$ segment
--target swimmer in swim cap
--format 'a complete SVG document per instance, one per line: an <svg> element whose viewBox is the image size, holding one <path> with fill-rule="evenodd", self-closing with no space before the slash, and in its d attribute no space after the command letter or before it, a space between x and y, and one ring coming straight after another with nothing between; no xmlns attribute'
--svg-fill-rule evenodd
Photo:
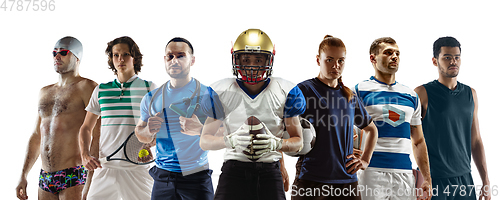
<svg viewBox="0 0 500 200"><path fill-rule="evenodd" d="M89 100L94 89L99 85L92 80L79 76L78 67L82 57L82 45L76 38L66 37L59 40L54 47L53 52L54 67L59 76L56 83L45 86L41 89L38 96L38 106L36 126L29 140L21 176L15 193L19 199L28 199L26 190L28 181L26 177L38 158L41 157L41 165L38 194L38 199L86 199L86 191L88 191L87 178L91 178L92 174L83 167L80 150L79 131L86 116L86 108L89 104ZM94 140L91 144L98 144L95 139L100 133L100 125L93 128ZM64 182L59 180L61 174L72 177L71 181ZM98 149L91 146L93 156L98 156Z"/></svg>
<svg viewBox="0 0 500 200"><path fill-rule="evenodd" d="M58 49L56 48L66 49L70 51L80 60L82 59L83 53L83 48L82 44L79 40L75 38L70 36L65 36L67 37L62 38L56 42L55 47L54 45L54 50Z"/></svg>
<svg viewBox="0 0 500 200"><path fill-rule="evenodd" d="M80 41L72 36L67 36L57 41L54 47L53 52L54 64L54 68L56 72L62 74L70 72L76 72L78 75L78 67L81 61L83 54L83 47Z"/></svg>

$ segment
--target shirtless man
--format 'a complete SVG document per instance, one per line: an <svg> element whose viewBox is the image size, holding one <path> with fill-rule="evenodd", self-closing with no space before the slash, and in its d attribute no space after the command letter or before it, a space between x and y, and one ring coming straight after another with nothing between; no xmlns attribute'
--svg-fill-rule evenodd
<svg viewBox="0 0 500 200"><path fill-rule="evenodd" d="M40 90L38 108L38 116L35 128L30 138L20 180L16 190L16 194L19 199L28 199L26 190L27 184L26 177L37 159L41 154L42 164L42 169L40 173L38 195L38 199L42 200L63 199L81 199L87 173L83 166L80 154L78 136L80 127L84 120L86 113L85 108L88 103L93 90L97 85L94 81L81 77L78 72L80 62L82 58L82 44L75 38L67 36L61 39L55 44L53 52L54 66L55 71L59 74L59 80L57 83L44 87ZM99 131L98 127L94 131Z"/></svg>

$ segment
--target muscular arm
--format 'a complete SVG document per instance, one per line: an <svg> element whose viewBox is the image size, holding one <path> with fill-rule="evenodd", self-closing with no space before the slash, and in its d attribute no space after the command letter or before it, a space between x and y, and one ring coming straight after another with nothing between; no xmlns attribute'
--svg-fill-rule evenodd
<svg viewBox="0 0 500 200"><path fill-rule="evenodd" d="M363 129L364 133L367 134L364 149L363 154L362 154L360 159L368 163L369 164L374 150L377 142L378 136L378 130L376 126L372 121L368 126Z"/></svg>
<svg viewBox="0 0 500 200"><path fill-rule="evenodd" d="M80 129L79 137L80 139L80 147L82 159L85 166L87 168L90 170L96 169L92 162L92 160L96 160L96 157L91 156L91 151L90 147L93 140L93 136L97 134L93 134L93 128L94 130L96 124L99 117L99 116L94 114L91 112L87 112L84 123L83 124ZM100 136L100 132L98 132L99 138ZM94 163L97 164L99 163Z"/></svg>
<svg viewBox="0 0 500 200"><path fill-rule="evenodd" d="M411 136L413 153L415 157L415 159L424 179L424 180L420 187L423 189L423 194L431 195L432 183L430 172L430 169L427 148L423 134L422 125L411 125Z"/></svg>
<svg viewBox="0 0 500 200"><path fill-rule="evenodd" d="M421 125L417 126L411 126L411 133L413 148L413 152L418 165L424 179L429 184L431 184L430 169L428 155L427 148L423 134L422 126ZM426 115L426 113L428 106L428 96L425 87L421 85L414 89L418 96L420 101L421 107L421 119L423 120ZM425 182L422 184L426 184Z"/></svg>
<svg viewBox="0 0 500 200"><path fill-rule="evenodd" d="M90 158L90 147L92 140L92 136L96 136L100 137L100 119L99 122L99 126L96 126L97 121L98 123L99 116L91 112L87 111L83 123L80 128L79 133L79 138L80 152L85 166ZM84 104L84 108L88 106L92 96L92 94L97 85L95 82L88 80L82 87L82 100ZM92 168L88 170L93 170Z"/></svg>
<svg viewBox="0 0 500 200"><path fill-rule="evenodd" d="M418 166L424 178L424 181L427 181L430 185L431 181L429 162L427 148L421 125L412 125L411 128L411 136L413 153Z"/></svg>
<svg viewBox="0 0 500 200"><path fill-rule="evenodd" d="M99 149L100 133L101 119L99 118L94 128L94 130L92 136L92 140L90 148L90 155L96 158L99 158ZM91 185L93 175L94 171L89 171L87 176L87 180L84 188L82 194L83 192L83 198L81 199L85 200L88 193L89 189Z"/></svg>
<svg viewBox="0 0 500 200"><path fill-rule="evenodd" d="M472 156L476 165L478 171L481 177L483 185L481 197L483 197L486 199L491 199L491 193L490 191L487 196L484 188L487 184L489 188L485 189L491 191L491 190L487 169L486 158L483 143L481 138L479 129L478 112L478 100L477 95L475 90L471 88L473 94L474 102L474 109L472 126L471 135L471 146Z"/></svg>
<svg viewBox="0 0 500 200"><path fill-rule="evenodd" d="M82 192L82 199L85 200L87 196L91 183L92 183L93 171L94 168L90 169L88 166L89 161L94 161L94 165L101 167L100 163L96 162L99 157L99 149L100 131L101 119L96 115L90 112L87 112L86 118L80 130L80 146L83 164L89 171L87 177L86 183ZM90 144L90 150L89 147L89 142Z"/></svg>
<svg viewBox="0 0 500 200"><path fill-rule="evenodd" d="M301 150L303 145L302 138L302 129L299 118L300 117L297 116L293 117L285 118L284 121L286 128L287 132L289 133L290 137L289 139L283 139L283 142L282 147L280 150L284 152L297 152Z"/></svg>
<svg viewBox="0 0 500 200"><path fill-rule="evenodd" d="M101 167L100 163L97 161L99 157L99 146L100 130L101 122L100 117L90 112L87 112L85 119L79 131L79 141L81 158L84 165L89 171L85 185L82 192L82 199L86 199L92 180L93 174L93 170L96 166ZM86 108L88 106L92 95L92 93L98 84L93 81L89 80L84 83L82 94L82 99ZM93 168L88 168L89 164L89 161L93 161ZM90 152L89 149L89 144L90 146Z"/></svg>
<svg viewBox="0 0 500 200"><path fill-rule="evenodd" d="M282 177L284 185L284 188L285 192L288 192L289 188L289 177L286 169L285 166L284 158L283 153L284 152L280 151L282 158L279 162L280 162L280 170Z"/></svg>
<svg viewBox="0 0 500 200"><path fill-rule="evenodd" d="M222 135L216 133L220 132L219 129L222 123L222 121L209 117L208 116L203 127L201 136L200 141L200 147L204 150L217 150L222 149L226 147L225 145L224 138Z"/></svg>
<svg viewBox="0 0 500 200"><path fill-rule="evenodd" d="M430 176L430 171L428 155L427 148L425 141L424 134L423 136L422 124L417 126L411 126L411 136L413 147L413 152L418 165L421 172L425 179L431 181ZM421 106L421 119L423 120L426 114L427 109L428 105L428 96L426 90L424 86L419 86L413 90L417 93L419 98Z"/></svg>
<svg viewBox="0 0 500 200"><path fill-rule="evenodd" d="M428 105L428 96L426 90L424 86L419 86L413 90L417 93L417 94L420 100L421 106L421 119L423 120L426 114L427 109Z"/></svg>
<svg viewBox="0 0 500 200"><path fill-rule="evenodd" d="M41 133L40 132L41 117L37 114L37 121L35 127L35 129L30 138L28 144L27 151L23 167L19 183L16 189L16 194L19 199L27 199L27 193L26 189L27 185L27 176L29 172L38 158L40 154Z"/></svg>
<svg viewBox="0 0 500 200"><path fill-rule="evenodd" d="M22 177L26 177L31 169L38 158L40 154L41 135L40 130L40 125L41 119L38 115L35 129L30 138L29 141L27 149L25 160L22 171Z"/></svg>

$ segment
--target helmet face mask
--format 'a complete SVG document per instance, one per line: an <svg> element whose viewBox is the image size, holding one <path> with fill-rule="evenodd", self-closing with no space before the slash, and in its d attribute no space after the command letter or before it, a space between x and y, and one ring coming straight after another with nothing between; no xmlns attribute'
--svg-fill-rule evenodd
<svg viewBox="0 0 500 200"><path fill-rule="evenodd" d="M252 53L244 52L238 53L234 52L233 55L233 75L235 75L238 80L251 84L256 84L260 82L266 81L268 77L272 75L272 63L273 55L264 53Z"/></svg>
<svg viewBox="0 0 500 200"><path fill-rule="evenodd" d="M271 76L274 57L274 46L268 36L262 31L258 29L249 29L240 34L233 46L232 55L233 75L235 75L238 80L252 85L257 83L266 81Z"/></svg>

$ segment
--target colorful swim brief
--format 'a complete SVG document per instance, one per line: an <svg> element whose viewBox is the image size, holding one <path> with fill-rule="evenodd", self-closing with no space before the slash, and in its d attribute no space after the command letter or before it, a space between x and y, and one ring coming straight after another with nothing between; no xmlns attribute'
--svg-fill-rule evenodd
<svg viewBox="0 0 500 200"><path fill-rule="evenodd" d="M82 166L77 166L70 168L66 169L55 172L47 172L42 169L40 174L39 181L39 186L42 190L53 193L53 194L57 194L63 190L68 188L74 186L85 184L87 176L87 170Z"/></svg>

